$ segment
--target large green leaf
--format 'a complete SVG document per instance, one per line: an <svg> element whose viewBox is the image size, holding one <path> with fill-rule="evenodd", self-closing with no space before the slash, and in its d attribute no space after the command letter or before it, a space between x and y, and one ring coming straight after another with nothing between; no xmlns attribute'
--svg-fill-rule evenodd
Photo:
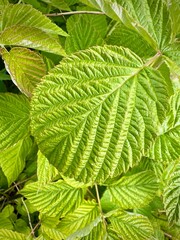
<svg viewBox="0 0 180 240"><path fill-rule="evenodd" d="M70 9L69 5L70 6L73 5L79 1L77 0L41 0L44 2L50 5L60 9L61 10L65 10L69 11Z"/></svg>
<svg viewBox="0 0 180 240"><path fill-rule="evenodd" d="M105 16L101 16L95 15L96 16L90 15L75 15L70 17L67 21L67 28L69 35L70 36L66 38L66 42L65 46L67 53L70 53L85 49L92 46L99 45L103 45L104 41L103 39L105 35L106 31L107 23L106 25L106 20Z"/></svg>
<svg viewBox="0 0 180 240"><path fill-rule="evenodd" d="M147 217L137 214L125 212L119 212L112 216L111 215L110 219L113 229L125 240L142 240L149 239L149 238L153 233L153 229L150 222Z"/></svg>
<svg viewBox="0 0 180 240"><path fill-rule="evenodd" d="M33 90L36 86L41 80L41 79L46 73L46 67L42 57L38 54L33 51L30 50L25 48L12 48L9 53L7 50L3 49L1 53L2 53L2 57L5 62L5 65L7 70L11 76L13 82L17 85L20 90L28 96L31 96Z"/></svg>
<svg viewBox="0 0 180 240"><path fill-rule="evenodd" d="M170 222L178 222L176 223L180 224L180 164L177 164L177 165L174 171L171 175L171 178L164 191L163 198L164 205L166 210L166 213Z"/></svg>
<svg viewBox="0 0 180 240"><path fill-rule="evenodd" d="M143 64L140 58L127 49L111 46L95 47L88 50L80 52L66 59L49 74L41 85L37 87L32 100L32 132L36 139L43 154L45 154L51 163L57 167L59 171L66 176L74 178L79 181L90 182L94 181L103 182L109 177L114 177L129 169L130 166L134 166L140 160L142 155L146 152L155 137L166 111L168 96L168 87L165 80L159 72Z"/></svg>
<svg viewBox="0 0 180 240"><path fill-rule="evenodd" d="M128 28L136 30L140 35L146 39L151 46L156 50L160 48L162 49L170 42L171 38L171 22L167 8L167 7L162 0L141 0L137 1L131 0L98 0L100 1L92 0L81 0L84 2L99 9L113 19L117 21L121 21Z"/></svg>
<svg viewBox="0 0 180 240"><path fill-rule="evenodd" d="M149 155L151 158L165 162L170 162L179 158L180 154L180 149L179 145L180 139L180 91L178 91L171 97L170 106L170 110L167 115L167 117L164 123L158 136L152 146L150 150L150 154Z"/></svg>
<svg viewBox="0 0 180 240"><path fill-rule="evenodd" d="M129 176L122 177L118 183L116 183L109 187L109 190L112 196L112 200L116 202L119 206L125 209L128 209L139 208L143 206L148 204L153 198L158 188L158 185L154 173L150 171L145 171Z"/></svg>
<svg viewBox="0 0 180 240"><path fill-rule="evenodd" d="M39 151L38 155L37 164L37 172L38 182L40 186L42 186L49 182L50 182L54 179L53 178L57 176L59 172L58 171L55 167L51 165L45 156Z"/></svg>
<svg viewBox="0 0 180 240"><path fill-rule="evenodd" d="M26 239L25 235L20 233L5 229L0 229L0 239L5 240L26 240Z"/></svg>
<svg viewBox="0 0 180 240"><path fill-rule="evenodd" d="M79 188L74 188L64 182L65 181L60 180L56 182L47 183L46 185L41 186L40 187L38 182L32 183L25 186L21 192L29 201L29 202L37 208L37 210L50 216L60 216L62 217L68 213L71 212L80 205L83 199L83 190Z"/></svg>
<svg viewBox="0 0 180 240"><path fill-rule="evenodd" d="M164 55L171 59L180 69L180 40L176 42L175 43L170 45L163 51Z"/></svg>
<svg viewBox="0 0 180 240"><path fill-rule="evenodd" d="M49 34L57 34L65 36L67 36L67 33L62 30L62 29L52 22L49 18L44 15L39 11L35 9L30 5L22 4L10 4L5 7L2 14L2 31L10 27L15 26L13 27L18 26L33 27L33 28L41 30Z"/></svg>
<svg viewBox="0 0 180 240"><path fill-rule="evenodd" d="M131 50L139 56L143 58L147 58L152 56L156 53L155 52L153 49L143 37L138 33L136 31L129 28L124 25L124 24L115 22L114 26L111 26L109 34L107 35L106 42L107 44L121 46L129 48Z"/></svg>
<svg viewBox="0 0 180 240"><path fill-rule="evenodd" d="M8 181L8 185L9 185L14 181L16 180L19 175L22 171L25 165L25 161L26 157L28 154L31 147L31 142L30 138L25 139L21 140L18 143L2 151L0 151L0 165Z"/></svg>
<svg viewBox="0 0 180 240"><path fill-rule="evenodd" d="M21 139L22 139L29 134L29 121L30 123L29 114L29 103L28 99L24 96L22 95L18 95L10 93L1 93L0 96L0 150L2 150L11 146L15 144Z"/></svg>
<svg viewBox="0 0 180 240"><path fill-rule="evenodd" d="M100 212L99 208L95 202L93 202L87 201L89 202L85 202L81 205L72 213L71 213L64 218L63 218L58 227L62 233L63 233L67 236L66 240L72 240L77 238L81 238L88 235L88 237L91 236L88 234L90 234L94 227L98 226L102 219L101 220ZM99 228L99 233L101 233L103 229ZM100 239L98 238L93 238L96 239ZM92 239L90 238L88 238L88 239Z"/></svg>
<svg viewBox="0 0 180 240"><path fill-rule="evenodd" d="M170 12L170 15L172 19L172 28L174 35L174 37L178 34L180 33L180 23L179 25L180 19L180 1L178 0L166 0L167 2L168 8Z"/></svg>
<svg viewBox="0 0 180 240"><path fill-rule="evenodd" d="M2 45L6 45L21 46L31 48L48 52L61 55L65 55L65 53L62 47L57 39L53 36L48 34L40 29L38 29L33 27L17 25L5 29L1 34L0 37L0 44Z"/></svg>

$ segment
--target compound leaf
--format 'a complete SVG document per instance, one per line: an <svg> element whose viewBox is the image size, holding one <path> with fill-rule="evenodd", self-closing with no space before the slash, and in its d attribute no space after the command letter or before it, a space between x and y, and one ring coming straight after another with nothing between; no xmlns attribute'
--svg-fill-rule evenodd
<svg viewBox="0 0 180 240"><path fill-rule="evenodd" d="M11 146L15 144L20 140L27 136L29 133L29 121L30 123L29 114L29 102L26 96L9 93L1 93L0 96L0 150L2 150Z"/></svg>
<svg viewBox="0 0 180 240"><path fill-rule="evenodd" d="M166 81L158 71L143 65L141 59L128 49L112 46L106 46L104 47L94 47L88 50L80 52L66 59L47 76L42 84L35 89L34 95L32 101L32 132L36 139L41 151L58 170L66 176L86 183L95 181L102 183L108 178L117 176L126 171L137 163L145 153L154 139L159 128L159 122L163 121L168 103L168 91Z"/></svg>
<svg viewBox="0 0 180 240"><path fill-rule="evenodd" d="M5 65L7 70L11 76L11 78L15 84L19 88L21 92L25 93L27 96L31 96L33 91L33 90L36 86L41 80L41 79L46 73L46 67L44 62L41 56L33 51L30 50L25 48L20 48L14 47L9 52L4 49L1 51L3 60L5 61Z"/></svg>
<svg viewBox="0 0 180 240"><path fill-rule="evenodd" d="M59 216L64 217L67 213L71 212L78 207L81 203L83 199L83 190L79 188L74 188L64 182L65 181L60 180L56 182L47 183L46 185L41 186L40 187L38 182L32 183L25 186L21 192L29 201L30 203L36 207L38 211L52 217Z"/></svg>
<svg viewBox="0 0 180 240"><path fill-rule="evenodd" d="M153 172L149 171L145 171L130 176L126 176L122 177L119 181L108 188L112 196L112 200L116 202L119 206L125 209L128 209L139 208L148 204L153 198L158 188L158 186L155 175Z"/></svg>

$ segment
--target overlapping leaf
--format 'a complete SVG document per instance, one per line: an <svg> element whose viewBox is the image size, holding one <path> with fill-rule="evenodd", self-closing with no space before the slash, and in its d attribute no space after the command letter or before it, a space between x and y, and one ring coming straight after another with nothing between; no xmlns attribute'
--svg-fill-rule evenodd
<svg viewBox="0 0 180 240"><path fill-rule="evenodd" d="M144 216L137 214L125 212L119 212L114 215L115 216L110 217L110 219L113 229L121 236L123 240L142 240L149 239L149 238L153 233L153 229L149 220Z"/></svg>
<svg viewBox="0 0 180 240"><path fill-rule="evenodd" d="M110 194L112 195L112 200L116 202L119 206L125 209L139 208L143 206L148 204L153 198L158 188L158 185L154 173L150 171L145 171L129 176L122 177L118 183L114 184L113 185L109 187Z"/></svg>
<svg viewBox="0 0 180 240"><path fill-rule="evenodd" d="M114 26L111 27L111 30L106 39L106 44L121 46L129 48L131 50L139 56L143 58L147 58L156 54L153 48L149 45L147 41L145 41L143 37L135 31L125 26L124 24L120 23L115 23Z"/></svg>
<svg viewBox="0 0 180 240"><path fill-rule="evenodd" d="M164 204L169 221L174 223L175 222L180 223L180 164L177 164L177 165L174 171L171 175L171 178L164 191L163 198Z"/></svg>
<svg viewBox="0 0 180 240"><path fill-rule="evenodd" d="M92 0L82 0L86 3L99 9L110 17L117 21L121 21L127 27L135 30L156 50L165 46L170 42L171 38L171 21L167 7L162 0L141 0L137 1L131 0L120 0L114 1L110 0L102 0L98 1Z"/></svg>
<svg viewBox="0 0 180 240"><path fill-rule="evenodd" d="M25 161L27 154L28 154L31 147L31 141L28 137L27 139L20 140L18 143L2 151L0 151L0 165L4 173L7 178L9 186L13 181L15 181L19 175L22 171L25 165Z"/></svg>
<svg viewBox="0 0 180 240"><path fill-rule="evenodd" d="M22 139L29 134L29 124L30 120L29 117L29 102L27 98L25 96L21 95L14 94L8 93L1 93L0 96L0 150L2 150L11 146L15 144L21 139Z"/></svg>
<svg viewBox="0 0 180 240"><path fill-rule="evenodd" d="M70 17L67 21L67 29L70 36L66 38L66 44L65 46L67 53L77 52L75 51L86 49L92 46L99 45L103 45L104 41L104 37L106 32L106 26L107 28L106 20L105 16L101 16L95 15L96 16L90 15L75 15Z"/></svg>
<svg viewBox="0 0 180 240"><path fill-rule="evenodd" d="M73 5L79 1L77 0L41 0L44 2L51 5L52 6L53 6L60 9L61 10L65 10L69 11L70 9L69 5L70 6Z"/></svg>
<svg viewBox="0 0 180 240"><path fill-rule="evenodd" d="M24 48L13 48L9 52L4 49L2 51L2 57L5 62L6 68L9 73L10 74L13 81L23 93L24 93L28 96L31 96L33 90L36 86L41 80L41 79L46 73L46 67L41 56L34 52L28 49Z"/></svg>
<svg viewBox="0 0 180 240"><path fill-rule="evenodd" d="M163 125L161 132L157 138L156 139L150 150L150 156L151 158L165 162L170 162L179 158L180 154L180 148L179 144L180 140L180 91L177 91L172 97L170 102L170 106L171 108Z"/></svg>
<svg viewBox="0 0 180 240"><path fill-rule="evenodd" d="M68 213L73 211L75 209L80 205L83 199L83 191L82 189L74 188L64 182L65 181L60 180L56 182L47 183L46 185L41 186L40 187L38 182L32 183L27 185L21 192L30 202L33 205L37 208L37 210L48 215L49 216L60 216L62 217Z"/></svg>
<svg viewBox="0 0 180 240"><path fill-rule="evenodd" d="M32 132L35 137L43 154L47 156L50 162L54 165L66 176L71 177L84 182L93 182L91 181L103 182L109 177L114 177L127 170L139 161L142 155L146 152L156 135L159 123L163 121L166 110L168 97L167 83L159 72L153 69L143 65L141 59L132 52L124 48L109 46L104 47L94 47L89 50L78 53L73 56L66 59L58 66L46 77L44 82L36 90L32 102Z"/></svg>
<svg viewBox="0 0 180 240"><path fill-rule="evenodd" d="M62 47L57 39L50 35L40 29L35 28L33 27L17 25L5 29L1 34L0 37L0 44L3 45L24 46L22 47L33 48L39 50L46 51L52 53L61 55L65 55L65 53Z"/></svg>
<svg viewBox="0 0 180 240"><path fill-rule="evenodd" d="M46 184L47 183L52 181L54 177L58 175L58 173L57 169L53 166L49 164L49 162L45 156L40 152L38 153L37 166L37 172L38 182L40 186L42 186Z"/></svg>
<svg viewBox="0 0 180 240"><path fill-rule="evenodd" d="M0 239L5 240L26 240L26 239L25 235L17 232L15 232L11 230L4 229L0 229Z"/></svg>
<svg viewBox="0 0 180 240"><path fill-rule="evenodd" d="M32 27L36 29L38 29L49 34L57 34L65 36L67 36L67 33L65 32L47 17L43 15L42 14L42 13L35 9L30 5L20 4L10 4L5 7L2 14L2 31L10 27L15 26L21 26Z"/></svg>
<svg viewBox="0 0 180 240"><path fill-rule="evenodd" d="M95 228L99 225L100 228L94 229L96 230L94 233L94 237L97 236L98 233L100 236L103 231L103 227L102 229L99 224L101 222L101 218L99 209L96 203L92 202L88 201L90 202L85 202L81 205L72 213L63 218L58 227L67 237L66 239L68 240L72 240L78 238L84 239L81 237L84 237L88 235L89 239L93 239L89 236L91 236L93 229L94 228ZM99 239L100 238L93 238L95 239Z"/></svg>

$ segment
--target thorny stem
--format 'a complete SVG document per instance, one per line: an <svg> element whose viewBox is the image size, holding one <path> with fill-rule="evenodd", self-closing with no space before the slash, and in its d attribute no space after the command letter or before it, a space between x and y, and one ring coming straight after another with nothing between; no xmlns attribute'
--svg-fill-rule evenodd
<svg viewBox="0 0 180 240"><path fill-rule="evenodd" d="M106 230L106 223L103 213L101 205L99 193L97 184L95 184L95 188L97 197L97 201L99 206L100 211L102 220L105 228Z"/></svg>
<svg viewBox="0 0 180 240"><path fill-rule="evenodd" d="M32 225L31 220L30 214L26 204L23 198L23 196L21 199L24 206L26 210L28 218L29 224L31 231L31 235L35 238L34 234L34 230ZM15 187L19 192L19 189L16 183L14 182Z"/></svg>
<svg viewBox="0 0 180 240"><path fill-rule="evenodd" d="M67 15L82 14L93 14L100 15L104 15L104 13L103 12L95 11L73 11L69 12L64 12L58 13L54 13L44 14L49 17L63 16Z"/></svg>

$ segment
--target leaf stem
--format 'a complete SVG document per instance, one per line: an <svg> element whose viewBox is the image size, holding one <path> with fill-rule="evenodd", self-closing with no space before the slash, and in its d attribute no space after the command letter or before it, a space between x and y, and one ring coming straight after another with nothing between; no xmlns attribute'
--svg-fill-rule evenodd
<svg viewBox="0 0 180 240"><path fill-rule="evenodd" d="M93 14L100 15L104 15L104 13L103 12L95 11L72 11L68 12L64 12L58 13L54 13L44 14L49 17L63 16L68 15L83 14Z"/></svg>
<svg viewBox="0 0 180 240"><path fill-rule="evenodd" d="M150 65L155 63L158 58L162 55L160 51L158 51L153 57L149 59L150 60L146 62L144 66L150 66Z"/></svg>
<svg viewBox="0 0 180 240"><path fill-rule="evenodd" d="M33 237L34 238L35 238L33 226L32 226L30 214L26 204L23 198L23 196L21 199L27 213L29 224L31 230L31 234ZM16 183L14 182L15 187L19 192L19 189Z"/></svg>
<svg viewBox="0 0 180 240"><path fill-rule="evenodd" d="M101 204L100 199L98 188L97 184L95 184L95 188L97 197L97 200L99 207L101 215L102 221L104 225L104 226L106 230L106 221L104 217L104 214L103 213Z"/></svg>

